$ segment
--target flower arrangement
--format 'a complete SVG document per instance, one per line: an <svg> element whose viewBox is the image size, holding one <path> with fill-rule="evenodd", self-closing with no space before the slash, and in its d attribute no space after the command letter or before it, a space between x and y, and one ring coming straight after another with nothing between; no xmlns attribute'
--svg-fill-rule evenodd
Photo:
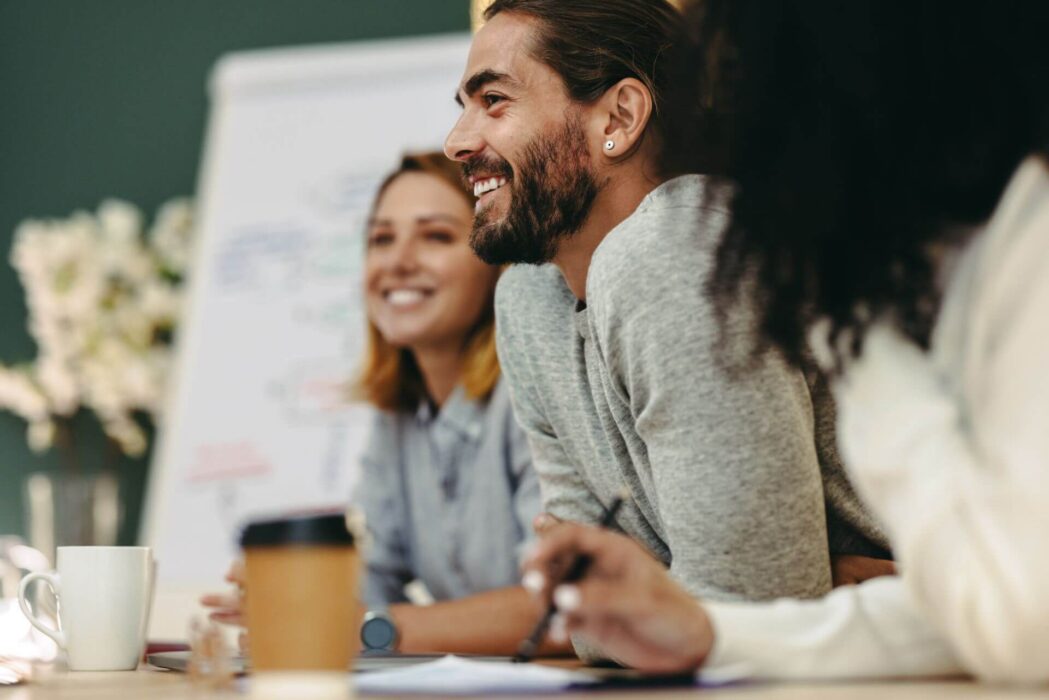
<svg viewBox="0 0 1049 700"><path fill-rule="evenodd" d="M34 451L43 452L68 435L69 419L83 407L94 412L107 436L128 456L144 454L148 440L137 415L158 419L171 363L171 341L182 301L182 282L188 266L193 214L189 200L176 198L160 207L151 229L144 231L142 214L134 205L118 200L105 200L94 213L79 211L64 220L26 220L16 229L10 260L24 286L29 330L37 345L37 358L18 365L0 365L0 406L27 420L27 441Z"/></svg>

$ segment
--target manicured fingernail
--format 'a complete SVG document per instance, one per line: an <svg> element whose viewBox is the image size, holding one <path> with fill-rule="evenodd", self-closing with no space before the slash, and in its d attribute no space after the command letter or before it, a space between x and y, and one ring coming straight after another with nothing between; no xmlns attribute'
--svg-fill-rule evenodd
<svg viewBox="0 0 1049 700"><path fill-rule="evenodd" d="M540 571L533 569L526 572L522 579L522 586L529 592L534 595L540 594L545 585L545 577Z"/></svg>
<svg viewBox="0 0 1049 700"><path fill-rule="evenodd" d="M533 522L533 530L540 536L557 526L561 521L557 518L545 513L536 517Z"/></svg>
<svg viewBox="0 0 1049 700"><path fill-rule="evenodd" d="M557 614L551 620L549 630L549 638L556 643L564 643L568 641L567 626L566 620L563 615Z"/></svg>
<svg viewBox="0 0 1049 700"><path fill-rule="evenodd" d="M577 586L570 584L564 584L557 587L554 592L554 601L558 610L564 612L571 612L577 610L581 603L581 595Z"/></svg>

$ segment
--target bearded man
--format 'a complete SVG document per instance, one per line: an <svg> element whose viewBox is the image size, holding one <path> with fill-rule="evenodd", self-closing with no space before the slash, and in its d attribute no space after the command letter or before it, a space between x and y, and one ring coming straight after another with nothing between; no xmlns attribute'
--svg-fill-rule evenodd
<svg viewBox="0 0 1049 700"><path fill-rule="evenodd" d="M662 0L494 0L474 41L456 98L464 108L444 147L447 155L460 161L478 199L471 245L489 264L519 263L502 275L496 298L498 350L519 422L528 434L547 512L555 518L593 524L624 486L631 495L616 524L662 562L690 595L715 600L760 600L783 596L816 597L832 588L832 555L866 555L841 561L843 577L857 579L893 570L885 547L884 536L862 508L841 472L833 445L831 408L814 399L805 377L772 352L749 357L753 319L744 313L719 327L713 304L703 292L728 215L729 185L698 174L676 174L670 164L688 115L668 114L669 92L686 87L673 73L687 43L678 12Z"/></svg>

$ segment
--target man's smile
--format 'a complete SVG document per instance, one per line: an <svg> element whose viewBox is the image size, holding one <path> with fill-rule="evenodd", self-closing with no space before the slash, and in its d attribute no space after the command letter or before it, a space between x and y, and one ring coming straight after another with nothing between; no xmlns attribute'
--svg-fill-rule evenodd
<svg viewBox="0 0 1049 700"><path fill-rule="evenodd" d="M494 193L505 186L509 181L507 177L503 176L470 176L469 181L473 188L474 195L477 199L475 206L475 212L480 211L486 203L490 200Z"/></svg>
<svg viewBox="0 0 1049 700"><path fill-rule="evenodd" d="M507 184L508 180L504 177L491 177L478 179L473 182L474 196L479 197L488 192L493 191Z"/></svg>

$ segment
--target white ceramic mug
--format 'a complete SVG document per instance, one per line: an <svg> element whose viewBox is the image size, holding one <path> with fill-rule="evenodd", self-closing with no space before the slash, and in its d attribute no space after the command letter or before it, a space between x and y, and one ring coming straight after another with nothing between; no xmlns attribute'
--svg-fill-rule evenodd
<svg viewBox="0 0 1049 700"><path fill-rule="evenodd" d="M19 605L33 626L56 641L67 653L70 670L97 671L134 670L144 650L146 629L152 595L154 565L151 550L147 547L109 547L69 546L57 548L57 572L32 572L22 579L19 590ZM52 629L34 616L26 600L29 586L37 579L48 582L58 600L59 630Z"/></svg>

